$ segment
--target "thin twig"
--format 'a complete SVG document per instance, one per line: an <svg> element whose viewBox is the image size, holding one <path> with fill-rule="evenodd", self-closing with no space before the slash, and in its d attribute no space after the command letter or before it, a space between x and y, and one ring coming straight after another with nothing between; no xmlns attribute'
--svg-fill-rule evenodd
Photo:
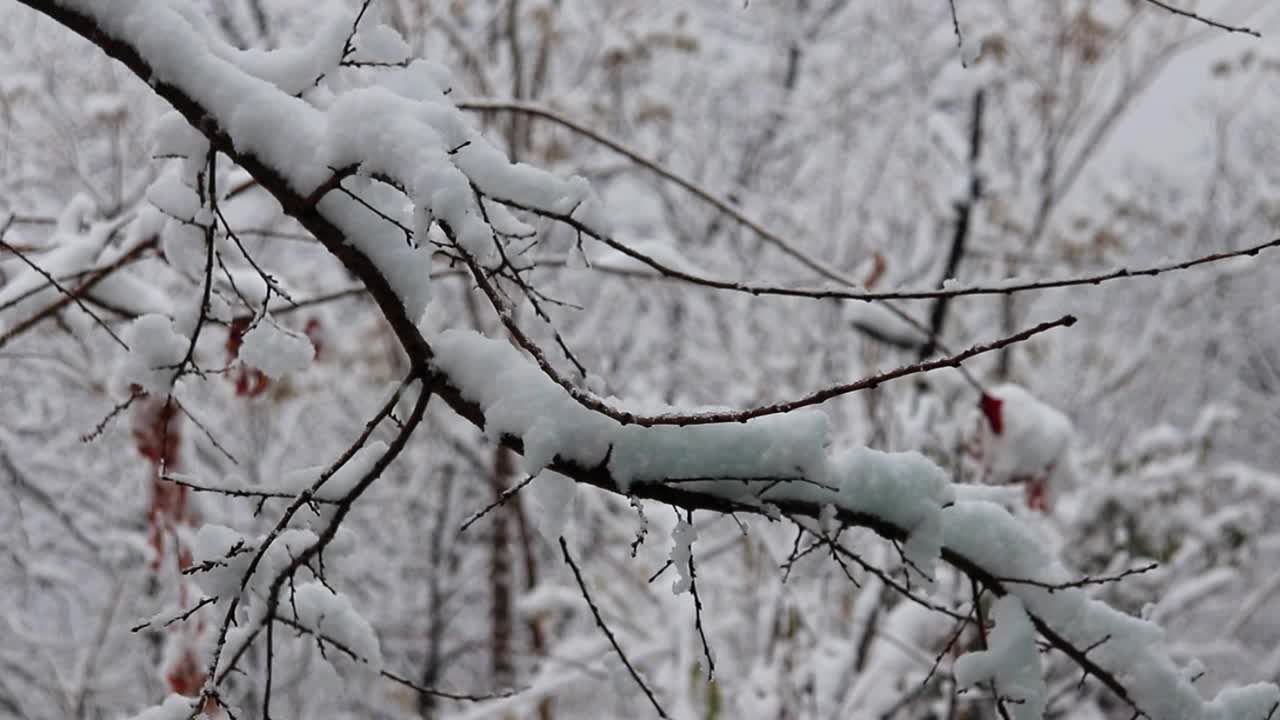
<svg viewBox="0 0 1280 720"><path fill-rule="evenodd" d="M1261 33L1249 27L1229 25L1198 14L1194 12L1175 7L1159 0L1146 0L1148 3L1171 13L1229 33L1240 33L1250 35L1261 39Z"/></svg>
<svg viewBox="0 0 1280 720"><path fill-rule="evenodd" d="M183 403L179 401L175 401L178 410L184 414L202 433L214 448L234 465L240 465L238 459L215 438L211 430L192 413L187 409Z"/></svg>
<svg viewBox="0 0 1280 720"><path fill-rule="evenodd" d="M773 232L746 216L730 202L701 187L697 184L667 169L660 163L648 158L618 141L609 138L553 110L533 103L477 99L456 103L460 110L490 112L494 111L519 113L546 119L605 146L650 171L673 183L722 212L801 264L825 278L843 283L848 280L830 269L827 264L810 256L779 235Z"/></svg>
<svg viewBox="0 0 1280 720"><path fill-rule="evenodd" d="M821 277L851 288L859 286L852 279L834 270L827 264L807 254L779 234L750 219L737 208L732 200L718 196L690 180L673 172L656 161L649 159L618 141L614 140L548 108L533 103L476 99L457 103L459 109L475 111L498 111L523 113L551 121L605 146L678 186L750 230L757 236ZM885 307L896 317L920 333L926 333L924 326L896 305L886 302Z"/></svg>
<svg viewBox="0 0 1280 720"><path fill-rule="evenodd" d="M511 690L493 693L464 693L423 686L393 672L379 668L378 672L380 676L425 695L446 699L469 702L479 702L511 697L521 691ZM372 665L371 660L335 638L309 627L294 619L277 615L273 621L293 629L316 640L318 646L322 648L326 645L355 661L367 665Z"/></svg>
<svg viewBox="0 0 1280 720"><path fill-rule="evenodd" d="M515 322L500 295L471 255L460 246L456 246L471 271L477 285L489 299L512 340L531 355L542 371L565 390L574 400L587 409L601 413L624 425L632 424L642 426L672 425L683 426L745 422L755 418L785 413L825 402L839 396L876 387L885 382L942 368L958 368L966 360L1025 340L1056 327L1070 327L1077 319L1068 315L992 342L979 345L950 356L904 366L853 382L825 388L796 399L744 410L687 414L638 415L629 411L618 409L601 399L577 387L555 369L542 351ZM444 226L447 235L452 236L452 230Z"/></svg>
<svg viewBox="0 0 1280 720"><path fill-rule="evenodd" d="M959 57L962 67L967 68L967 63L964 56L963 39L956 6L955 0L949 0L950 11Z"/></svg>
<svg viewBox="0 0 1280 720"><path fill-rule="evenodd" d="M1060 590L1115 583L1129 577L1146 573L1159 568L1159 563L1153 562L1143 566L1126 570L1114 575L1098 577L1087 577L1077 580L1058 583L1051 583L1027 579L1000 577L996 578L999 582L1007 584L1020 584L1043 588L1051 593Z"/></svg>
<svg viewBox="0 0 1280 720"><path fill-rule="evenodd" d="M205 684L201 692L201 699L216 697L216 685L236 666L236 660L249 646L248 640L242 644L237 656L228 662L221 677L216 674L230 630L249 582L270 547L283 531L296 513L303 507L310 506L315 500L314 496L328 480L350 461L367 442L381 422L392 412L405 389L418 377L414 374L407 377L373 417L367 422L362 432L350 446L308 487L298 494L260 544L241 577L236 595L231 598L217 632L214 650L210 655ZM275 598L274 588L270 597Z"/></svg>
<svg viewBox="0 0 1280 720"><path fill-rule="evenodd" d="M96 424L92 430L81 436L80 441L87 443L92 442L99 438L105 431L106 427L110 424L112 420L128 409L135 401L144 396L142 392L131 392L128 398L118 403Z"/></svg>
<svg viewBox="0 0 1280 720"><path fill-rule="evenodd" d="M691 283L722 290L754 295L771 295L826 300L886 301L897 300L920 300L950 297L991 295L1008 295L1021 292L1100 284L1116 280L1158 275L1243 256L1255 256L1262 251L1280 246L1280 238L1256 244L1240 250L1213 253L1177 262L1133 269L1125 268L1068 278L1003 282L938 289L908 289L888 291L850 290L838 288L800 288L722 280L673 267L596 230L565 213L536 208L514 201L489 197L498 203L542 217L561 222L591 238L666 275Z"/></svg>
<svg viewBox="0 0 1280 720"><path fill-rule="evenodd" d="M86 296L92 288L119 269L136 260L146 252L154 248L158 239L154 237L138 245L110 264L90 273L85 281L76 287L74 295L62 297L26 319L18 323L0 335L0 348L49 317L55 315L64 308L76 301L77 297Z"/></svg>
<svg viewBox="0 0 1280 720"><path fill-rule="evenodd" d="M216 596L203 598L193 606L182 612L172 616L159 623L161 627L167 627L177 622L184 621L188 619L205 606L215 603L218 599ZM156 624L157 620L150 620L131 627L130 632L135 633L152 626Z"/></svg>
<svg viewBox="0 0 1280 720"><path fill-rule="evenodd" d="M660 704L653 693L626 656L611 630L603 619L597 606L590 595L585 582L577 565L571 555L564 537L560 537L559 542L565 562L570 566L581 592L591 611L597 624L604 633L615 651L632 677L646 695L659 716L665 719L669 717Z"/></svg>
<svg viewBox="0 0 1280 720"><path fill-rule="evenodd" d="M695 627L701 642L704 656L707 662L708 668L707 683L715 680L715 664L704 626L701 597L697 588L695 563L691 543L687 565L690 583L690 591L694 600L695 614ZM688 510L686 520L692 527L693 519L693 510Z"/></svg>
<svg viewBox="0 0 1280 720"><path fill-rule="evenodd" d="M65 288L54 276L30 259L26 254L2 238L12 224L12 217L0 230L0 246L10 251L32 269L40 275L61 294L68 298L93 319L95 323L102 327L115 342L126 351L130 350L128 344L123 341L115 331L82 300L79 292L74 293Z"/></svg>
<svg viewBox="0 0 1280 720"><path fill-rule="evenodd" d="M277 499L292 500L298 498L298 492L285 490L259 490L236 487L223 487L201 484L180 476L165 474L159 479L199 493L217 494L232 497L263 500L268 499ZM308 502L319 504L336 504L337 500L320 497L312 495Z"/></svg>
<svg viewBox="0 0 1280 720"><path fill-rule="evenodd" d="M459 533L465 532L469 527L495 509L505 504L509 499L515 495L534 480L536 476L531 474L512 487L505 490L492 502L472 515L463 523L459 529Z"/></svg>

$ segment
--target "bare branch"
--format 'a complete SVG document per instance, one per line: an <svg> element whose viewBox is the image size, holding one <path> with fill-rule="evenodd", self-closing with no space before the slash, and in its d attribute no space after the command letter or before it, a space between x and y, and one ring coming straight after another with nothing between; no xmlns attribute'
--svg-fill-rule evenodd
<svg viewBox="0 0 1280 720"><path fill-rule="evenodd" d="M1211 27L1231 33L1238 33L1250 35L1261 39L1261 33L1248 27L1229 25L1187 10L1181 9L1159 0L1144 0L1150 4L1176 15L1184 17Z"/></svg>
<svg viewBox="0 0 1280 720"><path fill-rule="evenodd" d="M579 569L569 551L568 546L564 538L560 536L559 541L565 562L570 566L583 597L586 601L597 624L604 633L623 664L637 684L645 694L660 717L665 719L669 717L656 698L654 694L631 663L622 649L613 633L603 619L597 606L592 599Z"/></svg>
<svg viewBox="0 0 1280 720"><path fill-rule="evenodd" d="M104 329L115 342L127 352L129 347L106 322L84 303L79 292L73 292L64 287L53 275L34 262L20 249L4 240L3 237L12 225L12 217L0 229L0 247L9 250L43 278L69 301L73 302L100 326ZM0 338L0 345L4 344L13 331Z"/></svg>
<svg viewBox="0 0 1280 720"><path fill-rule="evenodd" d="M1238 250L1213 253L1176 262L1133 269L1124 268L1071 278L1020 281L1013 280L990 284L964 286L942 289L908 289L893 291L863 291L834 288L798 288L721 280L670 266L611 237L600 233L569 215L531 207L509 200L490 198L499 203L549 219L558 221L652 268L659 273L695 284L739 293L829 300L833 299L867 301L919 300L982 295L1009 295L1022 292L1088 285L1096 285L1115 280L1157 275L1244 256L1255 256L1261 252L1280 246L1280 237Z"/></svg>
<svg viewBox="0 0 1280 720"><path fill-rule="evenodd" d="M378 673L383 677L418 693L446 699L469 702L479 702L516 696L520 690L511 690L494 693L464 693L423 686L393 672L379 668ZM302 634L313 638L320 647L328 646L357 662L372 666L370 659L356 652L348 646L326 634L316 630L288 617L276 616L274 622L289 627Z"/></svg>

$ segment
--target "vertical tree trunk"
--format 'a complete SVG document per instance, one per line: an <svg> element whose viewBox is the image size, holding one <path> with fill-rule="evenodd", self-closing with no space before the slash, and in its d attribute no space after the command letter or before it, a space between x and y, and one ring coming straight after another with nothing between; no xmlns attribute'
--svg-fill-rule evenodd
<svg viewBox="0 0 1280 720"><path fill-rule="evenodd" d="M512 660L514 629L512 607L512 564L510 534L511 515L508 506L504 505L491 513L490 560L491 633L490 637L491 659L491 673L495 687L510 687L514 680L514 668ZM514 470L511 452L499 447L494 454L494 470L491 483L495 500L507 486Z"/></svg>

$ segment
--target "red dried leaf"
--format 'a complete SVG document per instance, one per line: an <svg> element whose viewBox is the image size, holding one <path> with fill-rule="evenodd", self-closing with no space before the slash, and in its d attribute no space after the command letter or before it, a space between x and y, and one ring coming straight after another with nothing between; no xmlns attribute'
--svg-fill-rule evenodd
<svg viewBox="0 0 1280 720"><path fill-rule="evenodd" d="M257 369L241 367L235 375L236 395L242 397L256 397L264 393L270 383L270 379L263 373Z"/></svg>
<svg viewBox="0 0 1280 720"><path fill-rule="evenodd" d="M137 405L132 417L131 430L137 448L140 454L157 467L162 463L171 467L177 462L177 453L181 439L180 423L175 422L178 410L176 403L157 398L148 398Z"/></svg>
<svg viewBox="0 0 1280 720"><path fill-rule="evenodd" d="M1025 499L1027 506L1031 509L1047 515L1051 510L1048 489L1048 484L1046 478L1031 478L1026 481L1024 485Z"/></svg>
<svg viewBox="0 0 1280 720"><path fill-rule="evenodd" d="M303 331L305 335L309 338L314 348L314 360L318 361L321 357L325 342L324 342L326 333L320 320L316 317L311 317L305 324Z"/></svg>
<svg viewBox="0 0 1280 720"><path fill-rule="evenodd" d="M1002 413L1002 409L1003 401L984 393L980 400L979 406L989 425L992 430L997 436L1003 433L1004 425Z"/></svg>
<svg viewBox="0 0 1280 720"><path fill-rule="evenodd" d="M228 327L228 335L226 343L226 347L229 359L236 359L243 342L243 335L248 330L250 321L248 318L241 317L232 320Z"/></svg>
<svg viewBox="0 0 1280 720"><path fill-rule="evenodd" d="M192 652L187 649L166 675L166 679L172 691L178 694L190 697L198 695L204 683L204 676L200 669Z"/></svg>

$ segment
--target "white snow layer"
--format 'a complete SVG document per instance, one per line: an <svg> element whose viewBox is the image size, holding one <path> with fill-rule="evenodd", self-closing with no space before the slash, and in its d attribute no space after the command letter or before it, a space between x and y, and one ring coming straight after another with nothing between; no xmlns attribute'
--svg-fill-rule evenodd
<svg viewBox="0 0 1280 720"><path fill-rule="evenodd" d="M1063 458L1073 435L1072 423L1063 413L1040 400L1022 387L1014 384L1003 384L989 390L988 394L999 401L1003 422L1003 433L987 433L986 438L990 445L991 481L998 484L1021 478L1039 477L1054 469Z"/></svg>
<svg viewBox="0 0 1280 720"><path fill-rule="evenodd" d="M67 205L59 217L52 235L41 244L48 251L35 251L26 256L39 270L16 258L0 262L9 278L0 288L0 305L5 311L0 317L0 332L29 320L34 314L66 296L47 279L53 277L63 289L73 290L86 280L81 274L107 266L135 249L144 239L131 232L122 243L116 240L130 218L124 217L96 222L94 202L85 195L76 195ZM159 290L124 272L118 271L96 279L96 283L87 292L88 299L123 311L141 314L165 311L170 304ZM6 220L0 214L0 224Z"/></svg>
<svg viewBox="0 0 1280 720"><path fill-rule="evenodd" d="M371 470L379 459L389 450L387 444L381 441L373 441L364 447L358 450L336 471L314 490L313 496L319 500L340 501L353 491L360 482ZM283 479L282 490L286 492L303 492L309 488L313 488L330 466L326 465L300 469L286 473Z"/></svg>
<svg viewBox="0 0 1280 720"><path fill-rule="evenodd" d="M288 568L294 559L319 541L315 532L299 529L286 529L275 535L251 576L245 575L266 538L247 538L231 528L208 523L197 531L191 544L194 567L200 570L191 577L207 596L217 598L216 607L225 609L233 597L242 596L252 620L265 620L266 607L261 599L269 596L272 585ZM310 631L342 644L360 657L358 662L343 652L329 653L326 658L346 681L367 680L366 672L376 672L382 663L377 638L370 624L358 614L345 596L335 594L319 582L284 587L276 611L277 615L295 620ZM342 542L329 545L329 553L344 550ZM251 632L253 623L244 623L239 629ZM234 653L224 652L221 659L226 662ZM228 644L234 646L228 633Z"/></svg>
<svg viewBox="0 0 1280 720"><path fill-rule="evenodd" d="M381 663L378 639L371 625L355 610L346 596L333 593L318 580L297 586L284 613L296 612L296 621L326 642L338 644L357 657L353 658L346 652L326 652L325 658L344 681L347 688L369 686Z"/></svg>
<svg viewBox="0 0 1280 720"><path fill-rule="evenodd" d="M150 394L168 394L191 341L176 332L170 319L162 315L150 314L136 319L125 331L123 339L130 349L125 355L117 371L113 390L122 397L130 395L130 387L135 385Z"/></svg>
<svg viewBox="0 0 1280 720"><path fill-rule="evenodd" d="M238 357L248 366L258 369L273 380L278 380L288 373L304 369L314 357L315 349L307 335L279 326L268 315L245 333Z"/></svg>
<svg viewBox="0 0 1280 720"><path fill-rule="evenodd" d="M348 11L332 13L304 48L270 52L236 50L221 40L191 3L179 1L114 0L108 9L99 2L64 0L63 5L90 16L106 34L134 46L153 69L152 83L175 86L207 110L211 118L232 138L237 152L265 162L301 195L308 195L334 176L335 169L395 185L408 194L420 235L433 221L446 227L465 248L482 258L493 250L494 232L485 220L474 190L518 205L573 217L601 231L607 228L600 207L582 178L563 178L529 165L511 163L448 98L449 74L437 65L417 60L402 68L388 68L376 75L379 86L360 86L363 77L339 68L344 42L355 17ZM372 260L404 304L410 318L418 321L426 305L430 255L423 236L411 245L385 231L388 224L363 205L336 192L328 192L317 208L364 254ZM187 157L186 175L203 160L200 141L168 120L163 126L158 151ZM164 182L155 188L151 198L166 211L184 218L192 209L192 194L179 191L180 183ZM371 24L356 36L356 45L381 54L399 51L388 39L389 28ZM343 75L343 82L311 95L322 99L308 100L308 90L334 75Z"/></svg>
<svg viewBox="0 0 1280 720"><path fill-rule="evenodd" d="M149 708L134 716L129 720L187 720L191 715L194 702L193 698L177 694L171 694L160 705Z"/></svg>
<svg viewBox="0 0 1280 720"><path fill-rule="evenodd" d="M1153 717L1198 720L1238 717L1267 698L1280 699L1275 686L1265 685L1205 702L1168 655L1162 630L1155 624L1120 613L1076 588L1056 587L1074 579L1030 528L996 503L958 498L945 472L918 452L888 453L860 447L831 455L826 415L816 410L720 425L642 427L622 424L582 406L511 345L470 331L448 330L433 338L434 366L486 413L486 433L494 439L506 434L524 440L532 472L556 460L588 468L604 465L624 493L642 483L680 481L681 488L761 508L796 501L819 507L829 503L841 512L867 515L909 532L903 549L912 568L927 579L944 547L1002 582L1009 594L995 617L1006 626L989 656L981 656L965 670L970 681L996 679L1002 693L1022 699L1018 717L1040 717L1027 713L1044 706L1043 684L1031 676L1039 673L1037 650L1027 656L1028 612L1078 649L1093 647L1089 659L1124 682L1134 703ZM672 561L682 559L689 532L673 532ZM1019 666L1020 659L1033 658L1038 664ZM683 576L673 589L684 590Z"/></svg>
<svg viewBox="0 0 1280 720"><path fill-rule="evenodd" d="M674 594L679 595L691 590L693 582L693 576L690 566L690 561L692 557L692 545L697 536L696 528L685 519L681 519L672 530L672 538L673 544L669 558L677 573L677 578L673 583L672 589Z"/></svg>
<svg viewBox="0 0 1280 720"><path fill-rule="evenodd" d="M1017 598L1010 595L997 600L991 609L995 627L988 638L988 650L971 652L957 659L953 668L957 683L965 688L992 682L997 697L1005 702L1006 709L1015 720L1040 720L1047 706L1047 688L1041 673L1035 629Z"/></svg>

